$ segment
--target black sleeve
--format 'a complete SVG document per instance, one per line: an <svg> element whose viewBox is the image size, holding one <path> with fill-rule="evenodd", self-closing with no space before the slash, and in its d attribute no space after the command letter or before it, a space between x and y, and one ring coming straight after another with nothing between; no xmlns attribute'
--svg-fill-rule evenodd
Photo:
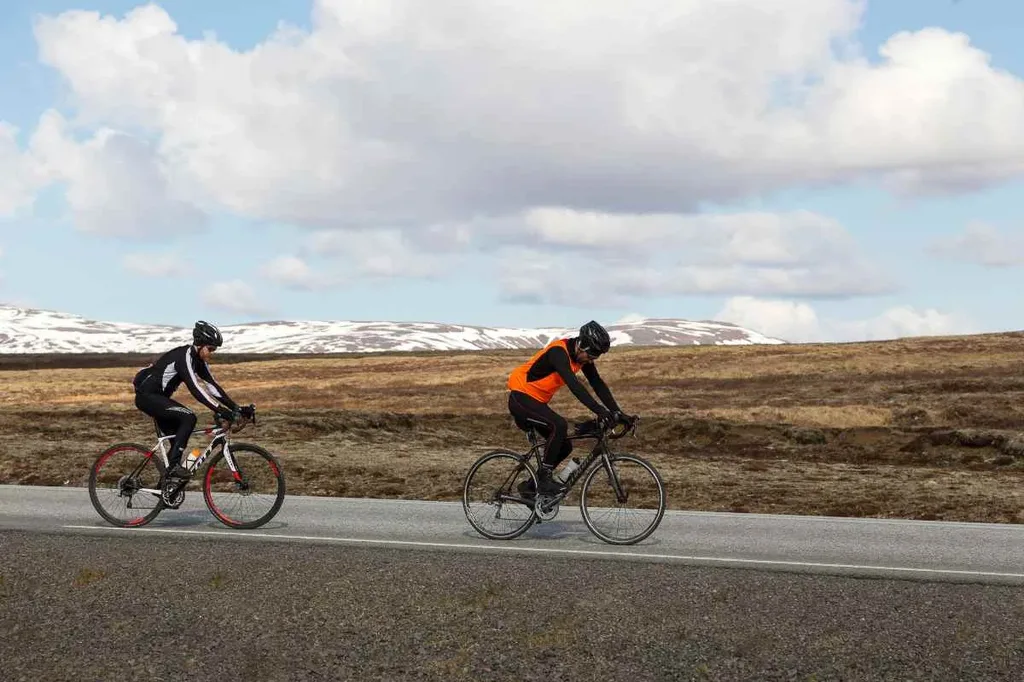
<svg viewBox="0 0 1024 682"><path fill-rule="evenodd" d="M209 384L213 394L218 400L232 410L238 410L238 405L228 395L224 389L217 383L212 374L207 363L199 359L196 363L196 370L199 377Z"/></svg>
<svg viewBox="0 0 1024 682"><path fill-rule="evenodd" d="M621 411L610 390L599 374L595 363L588 363L583 365L582 371L590 384L604 405L612 411Z"/></svg>
<svg viewBox="0 0 1024 682"><path fill-rule="evenodd" d="M183 379L194 398L215 413L221 406L202 383L197 376L196 366L204 364L196 358L194 348L190 346L185 348L183 353L176 360L178 373Z"/></svg>
<svg viewBox="0 0 1024 682"><path fill-rule="evenodd" d="M567 386L582 404L599 416L604 410L578 380L572 370L569 361L568 353L559 347L553 347L548 352L548 358L552 365L562 378Z"/></svg>

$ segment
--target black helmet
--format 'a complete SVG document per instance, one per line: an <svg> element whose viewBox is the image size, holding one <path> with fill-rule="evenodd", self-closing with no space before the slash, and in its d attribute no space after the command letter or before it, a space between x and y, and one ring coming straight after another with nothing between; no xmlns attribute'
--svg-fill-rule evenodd
<svg viewBox="0 0 1024 682"><path fill-rule="evenodd" d="M223 337L217 327L207 322L201 320L196 322L193 331L193 341L196 346L210 346L218 348L223 344Z"/></svg>
<svg viewBox="0 0 1024 682"><path fill-rule="evenodd" d="M596 357L605 353L610 349L610 337L607 331L597 322L592 320L581 327L579 334L578 346L592 357Z"/></svg>

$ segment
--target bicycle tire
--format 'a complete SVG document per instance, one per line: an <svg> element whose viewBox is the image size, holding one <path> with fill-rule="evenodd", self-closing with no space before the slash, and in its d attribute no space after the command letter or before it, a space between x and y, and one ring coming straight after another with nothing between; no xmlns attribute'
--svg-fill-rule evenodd
<svg viewBox="0 0 1024 682"><path fill-rule="evenodd" d="M493 450L481 456L471 467L465 477L463 487L463 507L467 520L474 529L484 537L494 540L511 540L525 533L538 519L532 505L516 502L510 498L510 503L528 509L529 513L522 522L511 530L503 533L490 530L477 521L471 512L470 491L474 478L484 465L493 460L502 459L509 459L512 466L508 475L499 488L494 491L494 500L499 503L495 518L501 513L502 491L515 485L519 474L524 470L528 473L536 490L537 480L536 473L526 460L523 455L505 450ZM509 492L508 497L513 498L519 497Z"/></svg>
<svg viewBox="0 0 1024 682"><path fill-rule="evenodd" d="M226 513L214 500L213 481L216 465L224 459L223 449L217 453L210 462L203 476L203 497L207 507L213 516L219 521L228 527L240 529L255 529L269 522L279 511L283 503L286 493L286 487L284 474L280 464L276 457L265 449L255 445L244 443L232 443L230 447L232 455L248 452L257 455L270 465L270 470L277 482L275 498L269 510L264 514L252 520L244 521L239 520ZM249 485L247 481L231 481L236 487L241 484Z"/></svg>
<svg viewBox="0 0 1024 682"><path fill-rule="evenodd" d="M161 497L156 496L156 502L153 508L149 513L129 521L117 518L107 511L106 507L100 500L97 491L97 479L101 468L113 455L121 452L136 451L140 457L146 458L156 466L158 479L162 480L164 472L164 466L158 457L154 457L152 452L145 447L136 443L119 443L109 447L97 457L90 469L88 489L91 502L94 508L104 520L118 527L127 528L141 527L152 521L165 507Z"/></svg>
<svg viewBox="0 0 1024 682"><path fill-rule="evenodd" d="M611 536L598 529L591 515L591 508L588 502L588 494L599 473L607 473L606 463L602 461L588 472L582 486L579 505L582 517L589 530L597 537L608 544L619 545L630 545L640 542L648 537L656 530L664 516L667 504L665 485L656 468L644 459L634 455L620 454L609 456L608 461L612 467L618 462L628 461L638 464L650 474L654 480L658 496L658 505L654 519L639 533L621 538Z"/></svg>

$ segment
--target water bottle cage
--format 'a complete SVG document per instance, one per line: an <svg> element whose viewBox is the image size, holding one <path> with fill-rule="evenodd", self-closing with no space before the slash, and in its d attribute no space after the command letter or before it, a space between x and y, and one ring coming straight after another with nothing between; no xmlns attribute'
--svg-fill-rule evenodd
<svg viewBox="0 0 1024 682"><path fill-rule="evenodd" d="M556 480L561 483L565 483L570 480L572 475L579 468L580 463L577 458L573 458L558 472L554 475Z"/></svg>
<svg viewBox="0 0 1024 682"><path fill-rule="evenodd" d="M198 461L202 454L198 449L192 449L184 459L183 465L190 473L195 471L196 463Z"/></svg>

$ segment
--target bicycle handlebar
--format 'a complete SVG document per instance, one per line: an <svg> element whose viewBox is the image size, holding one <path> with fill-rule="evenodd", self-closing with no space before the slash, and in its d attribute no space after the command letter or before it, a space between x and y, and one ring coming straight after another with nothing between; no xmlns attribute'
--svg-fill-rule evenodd
<svg viewBox="0 0 1024 682"><path fill-rule="evenodd" d="M629 424L616 423L609 431L608 437L611 439L616 440L624 437L630 435L635 437L640 418L637 414L633 416L629 417ZM624 426L620 433L616 433L616 429L620 426Z"/></svg>
<svg viewBox="0 0 1024 682"><path fill-rule="evenodd" d="M638 424L640 420L640 416L633 416L629 418L629 423L616 422L609 427L600 428L596 419L592 419L576 424L574 433L570 434L570 438L592 438L597 439L606 438L610 440L616 440L629 435L635 436Z"/></svg>
<svg viewBox="0 0 1024 682"><path fill-rule="evenodd" d="M250 416L239 414L239 418L231 421L222 419L218 415L214 414L214 422L215 426L206 430L208 435L214 428L221 429L225 429L233 433L237 433L250 423L257 426L257 418L255 405L250 404L248 407L250 412Z"/></svg>

